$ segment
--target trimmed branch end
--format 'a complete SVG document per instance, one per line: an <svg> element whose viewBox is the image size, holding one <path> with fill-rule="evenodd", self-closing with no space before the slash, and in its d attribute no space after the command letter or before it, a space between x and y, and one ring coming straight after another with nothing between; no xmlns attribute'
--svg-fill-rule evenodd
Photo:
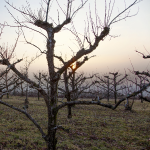
<svg viewBox="0 0 150 150"><path fill-rule="evenodd" d="M50 25L48 22L39 20L37 20L34 22L34 26L35 25L44 29L50 28L54 27L53 26L52 22Z"/></svg>

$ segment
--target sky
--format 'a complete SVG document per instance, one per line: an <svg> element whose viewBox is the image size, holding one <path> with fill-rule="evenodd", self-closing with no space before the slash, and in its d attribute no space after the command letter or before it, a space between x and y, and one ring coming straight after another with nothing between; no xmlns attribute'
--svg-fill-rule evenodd
<svg viewBox="0 0 150 150"><path fill-rule="evenodd" d="M130 10L130 15L136 15L115 23L110 26L110 31L109 36L99 43L99 45L95 51L88 55L90 57L94 55L95 56L88 60L78 71L92 74L93 73L100 73L104 74L106 73L120 71L118 72L124 73L124 71L133 70L137 70L144 71L149 70L150 66L150 59L143 59L141 54L134 52L136 50L148 56L150 52L150 10L149 8L150 4L150 0L144 0L134 6ZM55 49L56 55L61 56L66 60L67 60L72 56L80 49L74 37L68 30L64 29L60 33L55 34L56 45ZM87 16L89 16L89 9L92 15L92 20L95 21L95 4L93 0L89 0L86 4L83 9L78 12L73 19L73 23L78 34L82 41L84 36L85 30L88 24L87 20ZM35 48L25 43L23 36L20 36L18 44L15 51L15 58L26 58L29 60L39 54L39 51ZM11 25L15 25L15 22L12 17L7 10L7 7L13 15L21 21L24 19L22 15L19 14L19 12L15 11L7 5L4 0L1 0L0 11L0 23L4 23L4 21ZM30 30L24 29L24 32L27 40L38 46L43 50L46 48L46 41L44 37ZM18 29L13 27L5 27L2 35L0 39L0 44L4 43L8 43L9 46L13 45L17 36L16 31L17 33ZM30 73L35 72L42 71L46 72L47 68L46 56L42 54L42 56L34 61L31 65L29 69ZM58 16L61 23L65 19L64 15L55 1L53 0L50 9L49 15L53 18L54 22L58 23ZM116 0L115 3L111 18L112 19L120 12L135 0L126 0L126 4L123 0ZM101 21L104 25L105 5L105 0L97 0L96 7L97 13ZM29 2L33 11L37 14L40 8L41 0L30 0ZM26 0L10 0L10 3L13 3L14 6L19 7L26 6ZM81 0L77 0L74 2L73 9L75 9L78 7ZM65 4L67 0L62 0L60 5L63 9L67 6ZM25 62L23 62L19 64L18 63L17 67L24 67ZM57 59L56 62L58 67L62 65ZM113 3L111 3L107 0L107 8L109 7L109 3L112 6ZM38 30L45 34L45 32L33 26L32 27ZM65 28L69 28L73 25L69 25ZM92 32L91 34L91 41L93 38ZM50 18L48 22L51 22Z"/></svg>

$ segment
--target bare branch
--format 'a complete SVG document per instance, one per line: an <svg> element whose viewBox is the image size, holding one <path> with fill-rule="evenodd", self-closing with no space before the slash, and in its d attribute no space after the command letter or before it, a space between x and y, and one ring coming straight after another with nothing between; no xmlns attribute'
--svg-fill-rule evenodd
<svg viewBox="0 0 150 150"><path fill-rule="evenodd" d="M11 48L8 48L8 44L6 47L5 45L1 46L0 47L0 56L2 59L6 59L10 60L12 58L16 47L21 33L19 32L16 34L18 35L16 41L15 39L15 43L12 47L11 45Z"/></svg>
<svg viewBox="0 0 150 150"><path fill-rule="evenodd" d="M9 72L10 68L7 69L1 73L0 72L0 77L1 77L5 74Z"/></svg>
<svg viewBox="0 0 150 150"><path fill-rule="evenodd" d="M23 35L26 42L26 43L31 45L38 49L40 52L46 54L46 50L42 51L38 46L28 41L27 40L23 31L22 29L22 31Z"/></svg>
<svg viewBox="0 0 150 150"><path fill-rule="evenodd" d="M150 100L145 97L141 96L139 96L139 98L144 100L145 101L150 102Z"/></svg>
<svg viewBox="0 0 150 150"><path fill-rule="evenodd" d="M0 62L1 64L9 66L11 70L13 70L20 78L28 83L34 87L36 87L39 91L45 98L45 101L48 107L48 96L44 90L42 88L38 89L39 88L38 84L37 84L26 76L27 75L24 75L18 71L14 65L13 64L9 64L11 63L6 59L4 60L0 60ZM21 60L18 60L19 63Z"/></svg>
<svg viewBox="0 0 150 150"><path fill-rule="evenodd" d="M0 24L0 38L3 32L3 30L5 26L5 24L3 25Z"/></svg>
<svg viewBox="0 0 150 150"><path fill-rule="evenodd" d="M54 57L61 61L64 65L65 63L65 62L61 56L58 56L54 55Z"/></svg>
<svg viewBox="0 0 150 150"><path fill-rule="evenodd" d="M124 98L123 98L117 102L113 109L116 109L120 104L122 102L125 100L126 100L127 97L127 99L132 97L133 97L137 95L148 88L150 85L150 81L149 83L145 85L139 90L132 93Z"/></svg>
<svg viewBox="0 0 150 150"><path fill-rule="evenodd" d="M72 19L78 11L82 8L83 8L83 7L87 2L88 0L85 1L84 3L82 0L82 4L71 14L70 12L70 18Z"/></svg>
<svg viewBox="0 0 150 150"><path fill-rule="evenodd" d="M83 56L88 54L95 50L98 46L100 41L104 39L103 38L109 34L109 28L107 27L105 27L101 33L100 36L98 36L96 37L93 45L90 45L90 48L86 50L84 48L78 51L76 55L77 56L75 56L72 58L67 62L66 63L63 67L59 69L58 73L62 74L68 67Z"/></svg>
<svg viewBox="0 0 150 150"><path fill-rule="evenodd" d="M64 26L71 22L71 18L67 18L62 24L58 25L54 28L54 33L56 33L60 31Z"/></svg>
<svg viewBox="0 0 150 150"><path fill-rule="evenodd" d="M115 20L122 15L122 14L128 10L133 6L141 1L142 0L137 1L139 0L135 0L133 3L126 8L120 13L115 17L111 20L113 21L110 21L109 25L107 26L110 27L110 25L114 23L122 20L128 17L131 17L129 16L128 15L118 20Z"/></svg>
<svg viewBox="0 0 150 150"><path fill-rule="evenodd" d="M98 105L109 108L114 110L115 109L121 104L119 103L121 103L127 99L133 97L137 95L148 88L150 85L150 83L147 84L142 88L138 91L134 92L129 95L128 95L117 102L116 105L112 106L114 105L108 104L104 104L99 101L74 101L66 102L57 106L56 108L56 112L57 111L62 108L68 105L75 105L73 104L78 105Z"/></svg>
<svg viewBox="0 0 150 150"><path fill-rule="evenodd" d="M46 18L45 22L47 22L49 9L50 1L52 0L48 0L47 7Z"/></svg>
<svg viewBox="0 0 150 150"><path fill-rule="evenodd" d="M142 55L144 59L150 58L150 55L145 56L144 54L136 50L136 52L141 54Z"/></svg>
<svg viewBox="0 0 150 150"><path fill-rule="evenodd" d="M135 74L138 75L145 75L149 77L150 77L150 74L148 72L144 72L143 70L143 72L135 71Z"/></svg>
<svg viewBox="0 0 150 150"><path fill-rule="evenodd" d="M56 107L56 111L57 111L62 108L68 105L75 105L73 104L78 105L98 105L109 108L113 109L113 106L109 104L104 104L98 101L69 101L71 102L66 102L62 104L60 104L60 105Z"/></svg>
<svg viewBox="0 0 150 150"><path fill-rule="evenodd" d="M3 102L0 98L0 104L2 104L15 110L20 112L25 115L26 115L27 118L34 123L34 124L39 130L42 135L43 138L46 137L46 136L39 124L35 121L36 120L32 118L31 115L26 112L27 111L21 110L21 109L9 104L5 102Z"/></svg>
<svg viewBox="0 0 150 150"><path fill-rule="evenodd" d="M37 21L37 17L38 18L32 10L29 3L26 1L28 6L26 7L22 7L22 10L17 8L14 6L12 5L14 4L10 4L9 1L6 1L7 4L15 10L19 12L31 23L33 23L36 19Z"/></svg>

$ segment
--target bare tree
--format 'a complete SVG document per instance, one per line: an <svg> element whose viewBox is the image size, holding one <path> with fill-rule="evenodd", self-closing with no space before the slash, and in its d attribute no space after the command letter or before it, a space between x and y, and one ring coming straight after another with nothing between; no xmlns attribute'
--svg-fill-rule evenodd
<svg viewBox="0 0 150 150"><path fill-rule="evenodd" d="M135 72L133 72L131 73L136 77L132 78L132 79L127 78L127 80L131 82L133 87L137 89L135 90L138 90L142 88L144 84L145 85L147 83L149 83L149 79L148 76L144 75L145 74L141 75L137 73L136 76L135 76ZM143 97L143 90L140 94L140 97ZM146 91L145 89L145 92L149 93L149 92L148 88ZM141 103L143 103L143 99L141 99Z"/></svg>
<svg viewBox="0 0 150 150"><path fill-rule="evenodd" d="M82 93L83 94L87 92L86 91L95 83L93 82L91 83L87 81L91 79L95 76L94 75L86 77L84 74L85 73L81 73L77 74L76 72L77 68L75 65L75 67L71 66L71 71L67 72L69 70L67 70L64 72L62 82L64 82L64 85L60 86L58 89L60 90L61 94L61 95L65 95L62 97L65 97L69 103L69 101L73 101L78 100L78 99ZM73 106L69 105L68 106L68 118L72 118L71 107Z"/></svg>
<svg viewBox="0 0 150 150"><path fill-rule="evenodd" d="M23 82L19 85L18 89L19 91L21 96L24 96L25 94L25 86L24 79L23 81L20 77L20 81ZM21 73L24 74L25 74L22 69Z"/></svg>
<svg viewBox="0 0 150 150"><path fill-rule="evenodd" d="M39 87L42 87L46 92L49 97L50 97L50 88L49 84L50 80L48 73L49 72L45 72L39 71L39 73L38 74L34 73L34 76L39 85ZM38 95L40 95L40 92L38 92Z"/></svg>
<svg viewBox="0 0 150 150"><path fill-rule="evenodd" d="M117 103L117 95L118 91L122 90L127 87L123 86L120 85L122 84L124 79L126 79L127 75L126 73L122 78L121 77L118 81L117 78L121 75L117 73L119 72L113 73L110 72L111 75L113 75L113 78L111 78L113 81L112 85L112 89L114 94L115 104Z"/></svg>
<svg viewBox="0 0 150 150"><path fill-rule="evenodd" d="M1 75L0 83L1 81L1 86L5 87L8 92L9 89L9 83L11 83L14 79L15 77L14 76L10 71L10 70L6 72L2 70L1 72L5 72L5 73L2 77ZM7 93L7 98L9 98L9 93Z"/></svg>
<svg viewBox="0 0 150 150"><path fill-rule="evenodd" d="M41 73L39 71L39 88L41 85ZM40 98L40 94L38 90L38 101Z"/></svg>
<svg viewBox="0 0 150 150"><path fill-rule="evenodd" d="M19 81L19 77L18 79L17 75L13 75L13 74L10 76L8 76L8 74L10 71L10 69L11 65L15 65L14 66L22 60L17 60L17 61L13 63L9 66L8 66L4 69L1 70L0 75L0 79L4 81L1 81L0 91L2 92L2 96L5 95L7 95L7 98L9 98L9 92L11 92L11 91L16 89L21 83L22 85L22 81ZM14 58L14 52L17 45L17 43L21 33L19 32L17 32L17 38L14 45L10 46L9 47L7 43L7 45L3 43L0 47L0 58L2 58L1 62L2 64L2 61L9 60L9 61L13 59L11 58ZM5 26L5 23L4 25L0 25L0 37L2 36L3 30Z"/></svg>
<svg viewBox="0 0 150 150"><path fill-rule="evenodd" d="M90 14L89 23L85 33L84 40L89 45L85 48L76 31L69 29L75 36L80 48L76 54L67 61L59 68L55 68L54 58L60 59L59 60L63 61L63 58L59 56L56 56L55 51L55 46L56 40L55 42L54 36L57 34L70 23L72 22L75 16L79 10L83 8L87 1L81 0L78 7L76 9L73 5L75 1L71 0L68 0L65 6L65 8L56 0L60 11L64 14L65 19L60 24L59 12L58 15L58 24L51 18L49 12L52 7L53 1L49 0L42 0L46 5L47 9L45 10L43 6L39 10L38 15L31 9L29 3L27 7L22 7L22 9L17 8L8 1L6 3L20 13L25 17L25 21L21 21L17 18L9 11L9 12L14 19L17 24L16 27L19 27L22 32L26 42L31 45L37 48L41 53L46 55L46 58L48 66L48 71L50 79L49 83L50 91L50 95L48 95L46 91L37 83L33 81L27 76L23 75L9 59L1 57L0 63L7 66L18 75L18 76L29 84L30 84L30 87L36 89L43 97L47 107L48 121L47 133L44 132L40 126L30 114L25 110L20 109L6 103L1 100L0 99L0 103L20 112L26 115L28 119L30 119L39 130L42 135L43 139L45 140L47 145L47 149L51 150L55 150L57 141L56 136L56 131L59 129L64 129L63 127L57 124L57 114L60 109L66 106L76 104L84 105L88 105L92 104L94 105L98 105L112 109L116 109L118 105L126 99L126 98L122 99L117 102L115 106L108 104L104 104L98 101L78 101L80 100L73 101L69 101L58 105L58 97L57 93L58 87L58 83L62 74L66 71L68 67L69 67L80 59L84 57L84 59L88 59L87 55L94 51L98 46L100 42L104 40L105 37L109 35L111 25L128 17L130 17L129 13L129 9L141 0L135 0L129 7L125 7L123 11L119 13L112 19L112 13L114 4L111 9L110 1L108 8L106 3L105 9L105 13L104 22L102 26L101 21L97 21L100 20L95 7L96 14L96 20L95 24ZM39 33L46 38L46 50L43 50L37 46L33 43L27 41L23 28L26 28ZM29 23L45 31L48 34L46 35L40 30L36 30L35 28L31 28L27 23ZM91 39L90 34L90 29L91 29L95 39ZM134 96L132 95L138 94L139 90L131 95L129 94L127 98ZM149 84L144 88L142 90L146 89L149 85ZM17 61L18 64L22 59ZM49 19L52 19L50 24ZM8 26L15 26L6 24Z"/></svg>
<svg viewBox="0 0 150 150"><path fill-rule="evenodd" d="M21 68L24 70L24 74L22 74L28 78L29 74L29 68L32 62L40 56L35 56L37 57L33 57L29 62L26 57L24 68ZM28 99L28 94L29 88L29 84L30 83L26 82L26 87L25 96L26 94L25 103L25 107L29 108L28 107L29 102Z"/></svg>
<svg viewBox="0 0 150 150"><path fill-rule="evenodd" d="M142 86L144 86L148 83L149 83L150 74L149 71L144 71L142 72L138 71L134 71L135 75L140 79L139 83L136 82L136 87L137 85L140 89L144 87ZM141 102L142 104L144 99L145 101L150 102L149 98L148 98L144 96L143 95L143 91L142 91L139 96L140 100L141 98ZM150 55L145 55L142 53L138 51L135 52L142 54L140 55L142 55L144 59L149 59L150 57ZM148 92L146 93L150 93L150 91L148 89L144 91Z"/></svg>
<svg viewBox="0 0 150 150"><path fill-rule="evenodd" d="M95 82L99 92L99 90L101 90L101 94L100 99L107 98L108 103L109 102L110 96L110 83L109 79L110 79L108 75L105 75L102 77L98 75L96 75L96 79ZM99 93L98 95L96 94L97 95L96 97L97 100L97 96L99 97ZM103 93L102 91L103 88Z"/></svg>
<svg viewBox="0 0 150 150"><path fill-rule="evenodd" d="M81 61L77 61L74 65L72 65L67 69L65 70L63 74L63 78L62 80L64 83L64 87L59 87L58 89L60 90L61 94L61 95L65 95L62 97L65 97L69 103L69 101L74 101L78 99L80 95L84 93L85 91L86 90L90 88L94 83L90 84L89 83L85 84L85 81L94 77L94 75L93 75L89 77L85 77L83 73L82 73L77 76L76 77L76 73L77 69L81 67L85 62L91 58L90 56L90 58L84 57L85 58ZM72 118L71 107L73 106L69 105L68 106L68 118ZM66 64L64 63L66 62L62 61L63 64ZM72 71L69 71L70 70Z"/></svg>
<svg viewBox="0 0 150 150"><path fill-rule="evenodd" d="M124 89L125 88L127 87L123 86L123 84L122 84L124 79L128 76L126 75L125 74L122 78L116 79L120 76L122 75L118 74L118 72L112 73L113 72L108 73L111 75L104 75L103 77L96 75L96 77L97 77L95 82L98 84L99 89L103 88L106 93L104 91L103 95L105 95L102 97L107 97L108 102L110 98L110 95L112 98L112 94L115 100L115 105L117 102L117 95L119 92L120 91ZM113 77L110 76L113 75Z"/></svg>
<svg viewBox="0 0 150 150"><path fill-rule="evenodd" d="M13 90L18 87L21 83L20 81L19 83L19 78L15 77L17 78L15 78L10 82L6 85L5 84L1 84L0 89L0 102L1 104L1 99L2 99L4 95L6 95ZM0 78L4 76L6 74L7 74L10 69L9 68L8 66L6 69L7 70L2 71L0 74ZM19 61L15 63L13 64L15 64L19 62Z"/></svg>

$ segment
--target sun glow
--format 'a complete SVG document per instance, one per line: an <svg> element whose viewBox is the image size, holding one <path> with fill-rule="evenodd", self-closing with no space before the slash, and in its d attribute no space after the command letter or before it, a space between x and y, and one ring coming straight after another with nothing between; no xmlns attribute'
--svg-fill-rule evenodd
<svg viewBox="0 0 150 150"><path fill-rule="evenodd" d="M74 65L71 66L73 70L74 69L76 68L76 67L75 63Z"/></svg>

